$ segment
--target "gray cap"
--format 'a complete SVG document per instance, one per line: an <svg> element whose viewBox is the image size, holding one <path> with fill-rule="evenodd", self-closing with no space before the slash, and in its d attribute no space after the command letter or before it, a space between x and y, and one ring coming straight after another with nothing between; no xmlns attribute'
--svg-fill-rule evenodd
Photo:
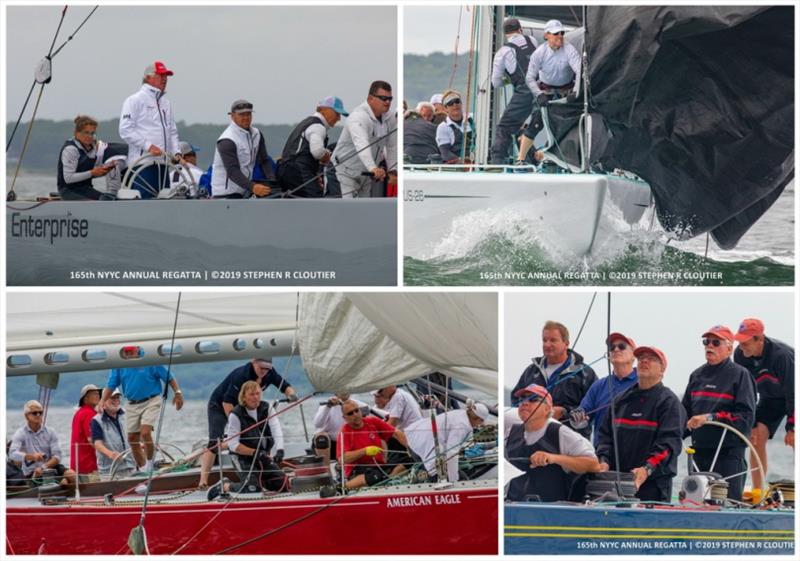
<svg viewBox="0 0 800 561"><path fill-rule="evenodd" d="M253 104L247 100L241 99L237 99L232 103L230 113L235 114L249 113L253 112Z"/></svg>

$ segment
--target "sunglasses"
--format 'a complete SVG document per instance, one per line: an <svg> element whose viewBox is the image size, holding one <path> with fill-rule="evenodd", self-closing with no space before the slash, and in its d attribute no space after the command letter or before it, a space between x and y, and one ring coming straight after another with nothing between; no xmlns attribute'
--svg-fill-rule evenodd
<svg viewBox="0 0 800 561"><path fill-rule="evenodd" d="M537 394L535 394L522 398L522 402L531 402L546 401L546 398L543 397Z"/></svg>
<svg viewBox="0 0 800 561"><path fill-rule="evenodd" d="M233 107L232 111L234 112L241 111L252 111L254 105L250 104L238 104Z"/></svg>
<svg viewBox="0 0 800 561"><path fill-rule="evenodd" d="M43 415L43 411L29 411L28 414L34 416L41 416Z"/></svg>
<svg viewBox="0 0 800 561"><path fill-rule="evenodd" d="M373 96L374 97L384 102L390 102L393 100L393 96L375 95L374 93Z"/></svg>
<svg viewBox="0 0 800 561"><path fill-rule="evenodd" d="M97 133L95 132L97 131L80 131L80 134L88 136L95 137Z"/></svg>
<svg viewBox="0 0 800 561"><path fill-rule="evenodd" d="M622 342L614 344L615 343L611 343L608 347L609 352L613 352L614 350L618 350L623 351L627 349L629 347L627 343L623 342Z"/></svg>
<svg viewBox="0 0 800 561"><path fill-rule="evenodd" d="M356 413L360 413L360 409L355 409L344 413L345 416L352 416L356 414Z"/></svg>
<svg viewBox="0 0 800 561"><path fill-rule="evenodd" d="M454 99L456 100L452 100L445 104L445 107L450 107L455 105L459 105L461 104L461 100L459 99Z"/></svg>
<svg viewBox="0 0 800 561"><path fill-rule="evenodd" d="M702 341L703 346L707 346L712 345L715 347L719 347L722 343L723 342L719 339L704 338Z"/></svg>

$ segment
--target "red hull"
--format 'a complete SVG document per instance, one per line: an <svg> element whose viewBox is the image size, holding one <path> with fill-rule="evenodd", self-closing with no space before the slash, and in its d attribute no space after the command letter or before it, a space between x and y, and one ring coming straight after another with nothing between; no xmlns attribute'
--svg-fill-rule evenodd
<svg viewBox="0 0 800 561"><path fill-rule="evenodd" d="M365 494L329 499L254 501L232 503L204 530L200 531L222 508L223 504L149 505L146 526L150 554L172 554L188 542L179 554L213 554L273 531L269 535L228 552L235 554L496 554L498 549L498 497L496 489L482 489L431 490L385 495ZM130 529L138 524L141 508L126 506L15 507L12 500L7 506L7 553L36 554L45 539L44 550L45 554L115 554L128 552L127 541ZM409 539L374 539L385 535L387 528L394 528Z"/></svg>

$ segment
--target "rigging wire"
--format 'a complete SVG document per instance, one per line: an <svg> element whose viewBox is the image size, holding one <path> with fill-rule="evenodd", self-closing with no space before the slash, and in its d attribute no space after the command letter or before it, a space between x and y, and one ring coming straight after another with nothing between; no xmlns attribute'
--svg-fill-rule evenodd
<svg viewBox="0 0 800 561"><path fill-rule="evenodd" d="M614 449L616 481L616 491L619 496L623 496L620 472L619 448L618 435L616 424L615 402L612 381L613 374L610 359L610 355L607 355L609 396L610 396L610 408L612 436L612 440ZM607 297L607 340L611 333L611 292L609 291Z"/></svg>
<svg viewBox="0 0 800 561"><path fill-rule="evenodd" d="M460 37L462 15L465 8L463 5L459 9L459 13L457 31L454 48L453 62L451 74L448 84L448 89L452 89L455 79L456 73L458 66L458 52Z"/></svg>
<svg viewBox="0 0 800 561"><path fill-rule="evenodd" d="M593 295L583 320L577 335L574 340L572 348L575 349L585 326L591 311L594 303L597 296L596 290Z"/></svg>

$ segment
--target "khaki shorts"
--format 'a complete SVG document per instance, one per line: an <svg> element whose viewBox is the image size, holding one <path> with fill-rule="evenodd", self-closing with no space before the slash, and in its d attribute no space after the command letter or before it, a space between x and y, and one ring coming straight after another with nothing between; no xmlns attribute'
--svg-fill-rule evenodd
<svg viewBox="0 0 800 561"><path fill-rule="evenodd" d="M134 404L128 402L125 407L126 429L128 433L139 433L142 425L148 425L153 428L157 425L162 399L159 394L142 403Z"/></svg>

